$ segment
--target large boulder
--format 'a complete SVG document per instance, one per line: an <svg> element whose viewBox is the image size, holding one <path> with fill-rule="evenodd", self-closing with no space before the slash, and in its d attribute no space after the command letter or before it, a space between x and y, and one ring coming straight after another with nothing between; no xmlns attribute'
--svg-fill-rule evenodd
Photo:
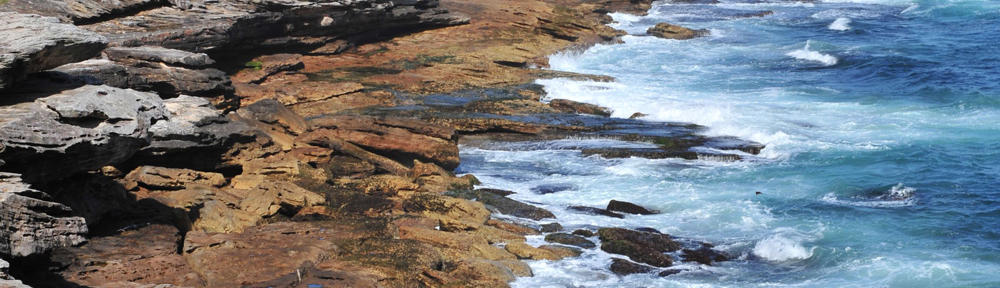
<svg viewBox="0 0 1000 288"><path fill-rule="evenodd" d="M631 260L659 267L668 267L672 265L673 261L671 257L662 253L676 251L680 249L680 244L674 241L669 235L651 232L639 231L620 228L603 228L597 231L602 242L601 249L606 252L628 256Z"/></svg>
<svg viewBox="0 0 1000 288"><path fill-rule="evenodd" d="M229 79L224 72L213 68L192 68L168 65L164 62L155 62L130 58L124 58L119 61L115 61L104 59L96 59L63 65L55 68L50 71L55 77L89 84L109 86L155 92L165 97L183 94L201 96L219 96L228 93L232 90ZM147 59L162 59L168 61L185 61L182 59L163 59L171 56L166 54L155 58L152 54L139 56L152 56Z"/></svg>
<svg viewBox="0 0 1000 288"><path fill-rule="evenodd" d="M23 173L26 181L31 182L41 179L49 181L69 176L77 172L93 170L128 159L140 148L149 144L149 129L153 123L166 118L166 112L162 100L155 94L104 86L88 85L25 103L0 107L0 144L8 147L0 156L8 163L1 169Z"/></svg>
<svg viewBox="0 0 1000 288"><path fill-rule="evenodd" d="M56 18L35 15L6 12L0 12L0 45L0 90L10 88L17 81L24 79L26 75L62 65L87 59L97 55L107 44L107 39L99 34L85 30L69 24L60 23ZM0 5L0 9L8 5Z"/></svg>
<svg viewBox="0 0 1000 288"><path fill-rule="evenodd" d="M666 39L685 40L708 35L709 31L706 29L692 29L668 23L660 23L652 27L647 30L647 34Z"/></svg>
<svg viewBox="0 0 1000 288"><path fill-rule="evenodd" d="M43 15L45 16L56 17L60 20L67 22L73 22L78 24L96 21L101 19L142 9L148 7L156 6L165 4L168 1L158 0L117 0L113 1L99 0L72 0L68 1L60 0L9 0L0 6L0 11L10 11Z"/></svg>
<svg viewBox="0 0 1000 288"><path fill-rule="evenodd" d="M84 218L72 216L72 211L69 207L51 201L46 193L30 188L28 184L22 182L18 174L6 173L0 173L0 255L21 257L45 253L56 247L73 246L84 242L88 231Z"/></svg>

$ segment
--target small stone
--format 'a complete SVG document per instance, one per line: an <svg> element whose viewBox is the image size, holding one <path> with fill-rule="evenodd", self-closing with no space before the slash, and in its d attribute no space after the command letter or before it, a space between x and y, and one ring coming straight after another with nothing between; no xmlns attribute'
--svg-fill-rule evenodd
<svg viewBox="0 0 1000 288"><path fill-rule="evenodd" d="M628 260L617 258L613 258L610 270L616 274L624 276L625 275L641 273L647 273L653 271L653 267L635 263Z"/></svg>
<svg viewBox="0 0 1000 288"><path fill-rule="evenodd" d="M611 200L607 206L606 210L634 214L644 215L648 215L657 214L659 211L650 210L636 204L628 202L623 201Z"/></svg>
<svg viewBox="0 0 1000 288"><path fill-rule="evenodd" d="M582 212L593 215L600 215L617 218L624 218L624 215L606 210L606 209L582 206L570 206L569 209L572 210Z"/></svg>
<svg viewBox="0 0 1000 288"><path fill-rule="evenodd" d="M592 231L583 229L578 229L574 231L573 230L572 234L584 237L591 237L595 235Z"/></svg>
<svg viewBox="0 0 1000 288"><path fill-rule="evenodd" d="M540 232L546 233L555 232L561 231L564 228L558 223L554 222L552 223L542 224L540 228Z"/></svg>

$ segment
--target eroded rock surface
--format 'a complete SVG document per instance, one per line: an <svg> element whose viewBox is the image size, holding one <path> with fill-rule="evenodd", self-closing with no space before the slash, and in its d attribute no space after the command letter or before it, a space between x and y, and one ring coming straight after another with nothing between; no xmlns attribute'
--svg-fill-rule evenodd
<svg viewBox="0 0 1000 288"><path fill-rule="evenodd" d="M0 219L0 255L7 257L22 257L45 253L54 248L77 245L83 243L88 230L83 217L72 216L72 210L65 205L53 202L46 193L30 188L28 184L22 182L18 174L0 172Z"/></svg>
<svg viewBox="0 0 1000 288"><path fill-rule="evenodd" d="M0 12L0 46L0 90L12 87L16 81L24 79L28 74L38 72L64 64L80 61L93 57L106 46L108 40L99 34L85 30L69 24L60 23L56 18L35 15L6 12ZM5 9L15 3L0 4L0 8ZM19 3L28 1L14 1Z"/></svg>

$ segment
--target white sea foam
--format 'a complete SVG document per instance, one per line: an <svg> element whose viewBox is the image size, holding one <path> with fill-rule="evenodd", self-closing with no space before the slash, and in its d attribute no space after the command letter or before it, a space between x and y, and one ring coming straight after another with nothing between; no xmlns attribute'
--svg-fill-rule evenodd
<svg viewBox="0 0 1000 288"><path fill-rule="evenodd" d="M852 22L850 18L840 17L842 18L838 18L834 21L828 26L828 29L833 30L842 31L846 31L851 29L852 28L848 25Z"/></svg>
<svg viewBox="0 0 1000 288"><path fill-rule="evenodd" d="M786 235L778 234L763 239L757 242L752 251L753 254L767 260L781 262L786 261L807 259L813 255L813 251L816 247L810 248L805 248L800 241Z"/></svg>
<svg viewBox="0 0 1000 288"><path fill-rule="evenodd" d="M819 62L826 66L832 66L838 64L838 59L832 55L826 54L821 53L817 51L810 50L811 43L807 40L805 46L801 49L795 50L786 54L786 55L797 59L811 61Z"/></svg>
<svg viewBox="0 0 1000 288"><path fill-rule="evenodd" d="M916 204L915 192L917 191L915 188L904 186L901 182L883 193L874 197L867 198L861 197L853 197L848 200L840 199L834 193L829 193L823 196L821 200L828 203L839 205L863 207L890 208L911 206Z"/></svg>

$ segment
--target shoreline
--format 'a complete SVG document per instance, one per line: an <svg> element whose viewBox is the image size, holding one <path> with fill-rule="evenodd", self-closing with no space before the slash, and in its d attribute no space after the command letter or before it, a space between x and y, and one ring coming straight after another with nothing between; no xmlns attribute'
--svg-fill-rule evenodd
<svg viewBox="0 0 1000 288"><path fill-rule="evenodd" d="M69 149L42 155L5 138L4 164L4 184L52 196L52 205L75 211L62 216L78 237L39 245L38 252L3 258L11 263L10 274L34 285L92 284L172 284L180 286L279 285L294 287L310 284L373 286L501 286L532 273L522 259L560 259L581 253L574 245L524 245L525 236L541 233L595 249L577 236L595 231L560 231L551 225L520 224L493 219L491 211L512 209L547 219L545 210L506 198L503 191L474 189L475 177L455 177L460 141L532 141L580 136L655 143L655 149L584 149L584 153L612 157L739 159L737 155L703 155L687 149L717 140L697 134L705 128L695 125L609 118L607 108L571 101L539 102L544 92L533 79L557 77L614 81L607 77L538 69L551 54L615 40L622 33L607 26L607 12L637 9L621 0L594 5L570 0L520 2L515 7L501 1L442 1L446 13L432 12L425 30L418 32L391 31L392 37L371 42L365 32L339 37L302 36L295 39L266 39L264 47L296 44L312 49L300 54L233 55L229 48L210 49L201 62L199 54L185 54L181 60L169 60L162 52L107 48L102 58L55 68L62 75L95 76L106 85L154 92L167 99L148 108L163 115L136 114L128 117L150 119L152 138L129 153L101 159ZM637 262L664 267L677 258L711 262L726 258L703 243L682 243L656 231L609 228L598 231L603 242L619 244L607 248L635 261L615 260L620 271L648 272L654 269ZM180 48L194 47L169 34L137 39L108 37L111 42L150 41ZM125 22L107 14L101 21L81 20L85 29L104 33ZM16 109L43 98L51 91L14 90ZM172 73L189 73L195 77L148 82L164 72L149 70L147 62L165 66ZM764 146L750 142L730 141L718 147L755 154ZM157 13L194 13L142 5L136 17L151 17ZM85 88L44 77L17 81L56 81L58 94ZM80 171L52 171L71 160L94 166ZM143 79L117 82L121 74L101 74L118 67ZM582 211L613 216L612 209L577 207ZM114 124L98 116L92 130ZM92 149L99 156L108 146L96 145ZM116 95L129 92L102 85ZM287 253L296 255L294 261L279 260ZM24 163L45 163L36 169ZM5 120L4 124L36 118ZM658 136L665 131L682 136Z"/></svg>

